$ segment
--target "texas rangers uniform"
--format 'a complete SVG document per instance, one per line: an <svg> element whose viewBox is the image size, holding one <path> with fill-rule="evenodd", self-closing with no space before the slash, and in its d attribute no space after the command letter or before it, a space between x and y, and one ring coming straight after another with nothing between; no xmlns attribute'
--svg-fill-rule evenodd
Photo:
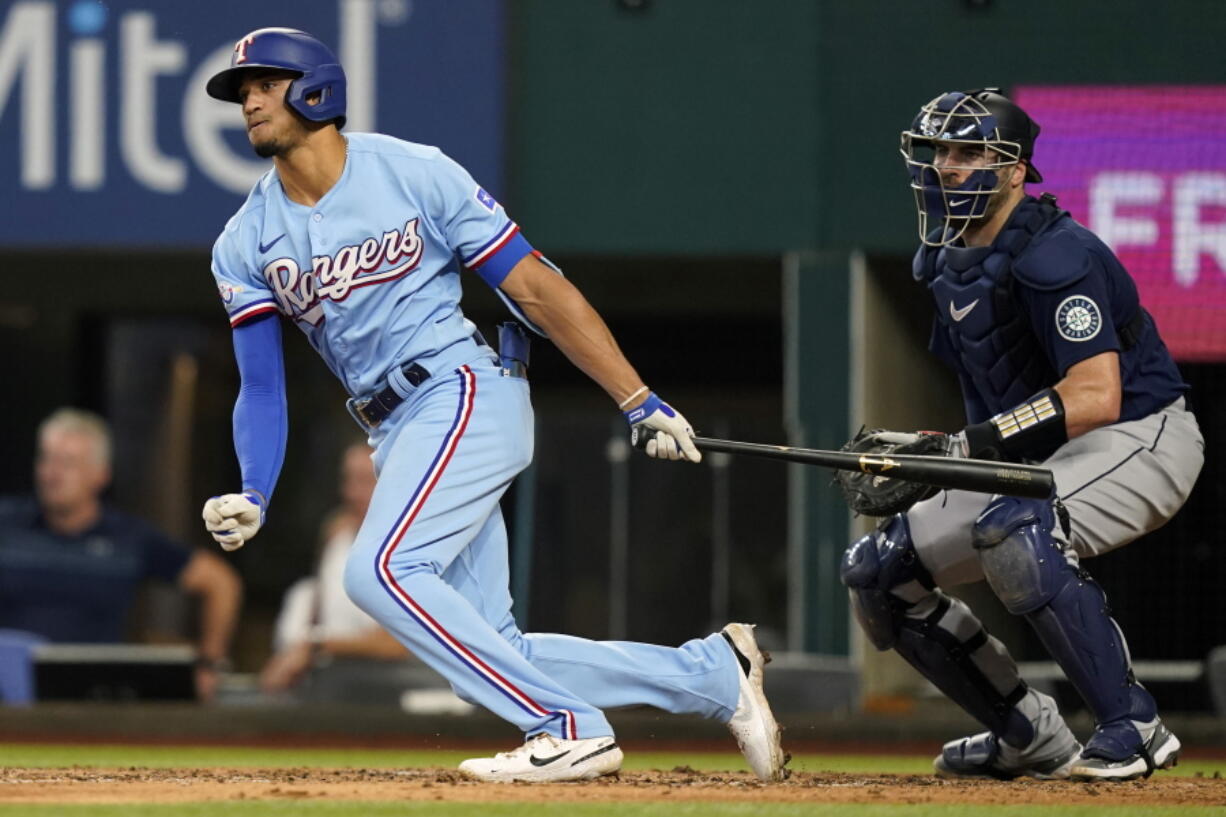
<svg viewBox="0 0 1226 817"><path fill-rule="evenodd" d="M468 267L495 288L519 260L534 251L497 202L460 167L436 149L374 134L349 134L346 163L340 181L312 208L288 200L274 168L259 181L214 246L213 272L233 326L279 313L296 325L355 400L389 387L403 400L369 433L379 480L347 565L344 585L355 602L450 682L461 697L487 707L529 734L543 732L568 740L613 734L600 708L641 704L728 721L738 704L739 670L733 653L719 633L672 648L624 642L595 642L561 635L521 634L510 613L506 532L497 501L533 455L533 422L527 381L506 372L460 311L461 270ZM244 479L262 468L269 491L276 478L276 466L244 464ZM242 459L243 435L253 433L236 418L236 443Z"/></svg>

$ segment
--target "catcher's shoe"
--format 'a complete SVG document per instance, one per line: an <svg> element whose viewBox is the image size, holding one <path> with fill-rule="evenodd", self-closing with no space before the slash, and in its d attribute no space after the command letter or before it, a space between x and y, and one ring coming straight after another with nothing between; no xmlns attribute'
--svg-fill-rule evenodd
<svg viewBox="0 0 1226 817"><path fill-rule="evenodd" d="M1070 768L1083 749L1059 714L1055 701L1031 688L1019 706L1030 714L1035 736L1028 746L1020 750L1010 745L989 731L952 741L944 745L942 752L934 761L935 773L942 777L990 778L1008 780L1023 776L1039 779L1059 779L1068 777Z"/></svg>
<svg viewBox="0 0 1226 817"><path fill-rule="evenodd" d="M1181 746L1180 741L1159 719L1147 724L1140 724L1130 721L1099 726L1071 768L1070 775L1075 780L1100 780L1123 781L1150 776L1155 770L1172 768L1177 764Z"/></svg>
<svg viewBox="0 0 1226 817"><path fill-rule="evenodd" d="M516 750L497 754L491 758L479 758L466 760L459 765L459 771L466 776L489 782L510 782L514 781L553 782L584 780L617 773L621 766L624 755L612 736L573 740L564 740L542 733L528 738L525 744Z"/></svg>
<svg viewBox="0 0 1226 817"><path fill-rule="evenodd" d="M763 690L764 667L770 657L759 649L753 631L754 625L731 623L722 628L721 633L731 646L739 665L739 697L737 707L728 725L751 769L762 781L780 781L788 775L784 765L790 760L781 747L780 729L771 711Z"/></svg>

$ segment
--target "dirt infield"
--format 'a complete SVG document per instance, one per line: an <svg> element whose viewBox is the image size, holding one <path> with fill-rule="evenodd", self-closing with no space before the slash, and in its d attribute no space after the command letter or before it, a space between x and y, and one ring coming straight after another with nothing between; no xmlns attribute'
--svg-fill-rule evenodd
<svg viewBox="0 0 1226 817"><path fill-rule="evenodd" d="M626 772L617 777L586 783L556 784L487 784L468 781L452 770L258 769L42 769L0 768L0 803L169 803L263 799L398 801L440 800L474 802L681 801L916 804L921 803L1068 805L1151 805L1226 806L1226 779L1158 777L1149 780L1111 784L1023 781L1007 783L992 781L948 781L929 776L876 774L796 773L785 783L766 785L746 774L697 772L685 766L666 771Z"/></svg>

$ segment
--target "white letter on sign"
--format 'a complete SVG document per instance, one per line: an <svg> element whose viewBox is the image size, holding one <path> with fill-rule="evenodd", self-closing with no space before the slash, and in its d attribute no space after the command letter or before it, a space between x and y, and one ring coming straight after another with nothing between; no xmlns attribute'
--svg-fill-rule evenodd
<svg viewBox="0 0 1226 817"><path fill-rule="evenodd" d="M182 72L186 61L186 49L182 43L173 41L157 41L154 30L155 18L151 12L125 13L120 26L121 36L122 89L120 135L121 152L133 176L152 190L164 193L177 193L185 188L187 180L187 169L183 160L161 154L157 146L156 77L161 74Z"/></svg>
<svg viewBox="0 0 1226 817"><path fill-rule="evenodd" d="M48 189L55 181L55 84L56 70L55 5L51 3L19 3L11 7L0 36L0 113L4 111L20 71L21 75L21 183L27 189Z"/></svg>
<svg viewBox="0 0 1226 817"><path fill-rule="evenodd" d="M1210 172L1183 174L1175 180L1173 192L1174 210L1174 235L1173 262L1175 279L1181 286L1190 287L1196 283L1200 256L1205 253L1213 256L1220 271L1226 273L1226 222L1205 223L1200 220L1202 205L1226 206L1226 174Z"/></svg>
<svg viewBox="0 0 1226 817"><path fill-rule="evenodd" d="M1117 205L1155 205L1161 201L1164 183L1158 174L1144 172L1105 172L1092 177L1089 190L1090 228L1117 253L1124 244L1147 246L1157 244L1159 234L1157 222L1153 219L1121 216L1117 212Z"/></svg>

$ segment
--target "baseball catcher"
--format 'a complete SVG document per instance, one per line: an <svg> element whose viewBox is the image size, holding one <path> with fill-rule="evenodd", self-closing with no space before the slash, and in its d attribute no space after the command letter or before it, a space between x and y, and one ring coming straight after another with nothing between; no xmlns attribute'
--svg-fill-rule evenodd
<svg viewBox="0 0 1226 817"><path fill-rule="evenodd" d="M1129 652L1102 590L1080 561L1113 550L1161 526L1185 503L1203 463L1203 442L1196 420L1184 404L1187 389L1129 275L1107 246L1047 196L1027 196L1025 184L1043 181L1032 159L1039 125L996 89L943 93L924 105L902 136L901 149L917 204L921 245L914 259L913 277L929 291L936 312L929 348L959 376L968 423L954 435L900 435L877 431L859 436L852 446L894 446L892 451L1040 463L1054 474L1057 497L1043 500L946 490L934 496L870 477L843 480L843 490L858 511L893 514L847 550L840 569L856 617L877 649L893 649L987 730L946 744L934 763L938 774L950 777L1132 779L1175 764L1181 743L1160 720L1155 700L1132 673ZM1003 644L987 633L971 609L944 590L984 578L1009 612L1027 619L1097 721L1084 747L1070 731L1052 698L1028 687Z"/></svg>

